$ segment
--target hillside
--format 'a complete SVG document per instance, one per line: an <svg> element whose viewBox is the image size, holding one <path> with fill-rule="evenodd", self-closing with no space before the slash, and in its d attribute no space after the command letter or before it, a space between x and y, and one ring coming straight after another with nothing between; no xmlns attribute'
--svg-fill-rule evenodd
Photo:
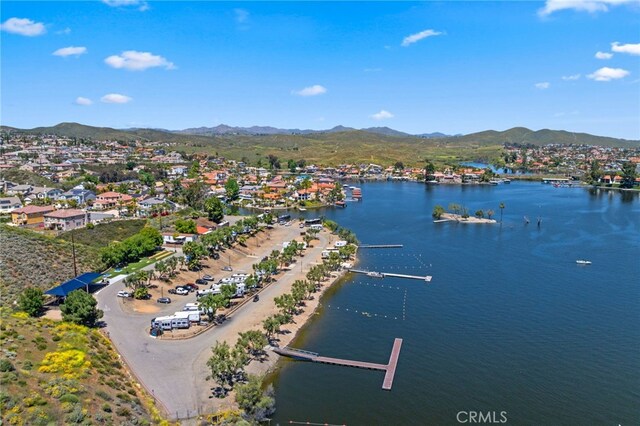
<svg viewBox="0 0 640 426"><path fill-rule="evenodd" d="M34 232L4 225L0 225L0 282L0 304L4 306L11 305L21 291L28 286L35 286L46 291L55 285L74 277L71 244L65 241L43 236ZM103 266L97 249L80 244L76 244L76 253L78 273L103 270Z"/></svg>
<svg viewBox="0 0 640 426"><path fill-rule="evenodd" d="M121 241L139 232L146 225L146 220L142 219L132 219L130 220L115 221L96 225L93 229L85 228L78 229L63 233L55 239L70 242L71 242L71 234L73 234L74 241L79 244L96 249L100 249L106 246L113 241Z"/></svg>
<svg viewBox="0 0 640 426"><path fill-rule="evenodd" d="M453 143L503 144L507 143L530 144L541 146L548 144L560 144L593 145L611 147L636 147L640 146L640 141L628 140L599 136L583 133L576 133L559 130L554 130L544 129L536 131L521 127L517 127L500 132L492 130L485 131L462 136L452 137L448 139Z"/></svg>
<svg viewBox="0 0 640 426"><path fill-rule="evenodd" d="M22 425L75 424L113 424L118 425L169 424L160 417L151 397L142 391L138 384L133 382L110 343L98 330L39 318L29 318L21 313L10 315L7 309L1 309L0 339L3 349L0 359L0 409L2 424Z"/></svg>
<svg viewBox="0 0 640 426"><path fill-rule="evenodd" d="M60 185L36 173L31 172L20 169L16 167L15 168L3 170L0 171L0 180L5 180L19 184L30 184L36 186L45 186L51 188L59 188Z"/></svg>
<svg viewBox="0 0 640 426"><path fill-rule="evenodd" d="M497 157L505 143L512 143L542 145L551 143L564 144L581 144L624 147L639 147L640 142L548 129L536 131L518 127L503 131L490 130L461 136L445 137L429 137L434 135L410 136L386 127L357 130L341 126L321 132L315 131L305 134L248 134L252 131L273 132L280 129L266 127L236 128L222 125L217 128L187 129L199 134L176 133L150 129L138 129L126 131L107 128L99 128L72 123L62 123L53 127L45 127L20 131L25 132L54 133L67 136L103 139L137 140L165 144L172 149L211 154L215 153L236 160L244 159L254 164L259 160L266 161L267 155L274 155L284 161L305 159L308 163L331 165L350 163L371 163L388 164L399 161L407 165L419 165L426 158L440 163L473 160L491 161ZM218 132L207 136L208 132Z"/></svg>

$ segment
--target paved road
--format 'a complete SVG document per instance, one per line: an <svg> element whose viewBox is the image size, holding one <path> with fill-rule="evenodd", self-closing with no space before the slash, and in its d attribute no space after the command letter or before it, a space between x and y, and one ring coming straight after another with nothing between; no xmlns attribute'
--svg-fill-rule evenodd
<svg viewBox="0 0 640 426"><path fill-rule="evenodd" d="M261 328L262 320L268 316L274 306L273 298L289 291L299 270L295 268L261 292L260 302L246 304L237 310L227 322L191 339L183 340L157 340L149 336L147 331L152 318L164 315L169 315L183 307L185 303L192 302L195 296L190 295L182 299L180 304L163 305L161 311L151 314L131 313L123 310L123 303L127 303L126 299L118 298L115 293L124 288L123 282L114 283L97 293L98 307L104 311L104 317L110 337L119 351L143 385L159 400L171 417L176 418L192 417L200 413L211 412L215 402L209 399L210 392L213 382L204 380L209 373L206 362L216 341L226 341L233 345L237 339L238 332L254 328ZM331 236L324 231L302 259L305 273L308 269L307 261L319 261L321 252L327 245ZM292 226L278 228L273 234L281 234L272 241L285 241L299 235L300 228ZM267 244L263 241L261 247L254 250L259 259L268 254L274 249L282 249L281 244ZM245 263L251 272L250 265L256 262L256 258L247 256Z"/></svg>

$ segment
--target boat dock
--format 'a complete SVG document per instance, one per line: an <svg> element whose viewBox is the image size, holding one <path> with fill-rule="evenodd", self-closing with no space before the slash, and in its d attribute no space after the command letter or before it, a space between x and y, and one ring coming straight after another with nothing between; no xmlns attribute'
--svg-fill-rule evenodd
<svg viewBox="0 0 640 426"><path fill-rule="evenodd" d="M385 371L385 376L383 382L382 389L387 390L391 390L397 365L402 342L402 338L395 338L388 364L381 364L336 358L320 356L318 353L292 348L286 347L281 348L272 346L272 350L279 355L293 358L298 360L314 362L333 365L337 365L364 369Z"/></svg>
<svg viewBox="0 0 640 426"><path fill-rule="evenodd" d="M376 249L381 248L379 249L388 248L403 248L403 244L383 244L379 245L373 244L363 244L358 246L358 250L363 248L368 249Z"/></svg>
<svg viewBox="0 0 640 426"><path fill-rule="evenodd" d="M362 274L379 278L392 277L408 279L414 279L429 282L432 280L432 276L421 276L401 274L382 272L369 271L354 269L350 269L347 271L354 273Z"/></svg>

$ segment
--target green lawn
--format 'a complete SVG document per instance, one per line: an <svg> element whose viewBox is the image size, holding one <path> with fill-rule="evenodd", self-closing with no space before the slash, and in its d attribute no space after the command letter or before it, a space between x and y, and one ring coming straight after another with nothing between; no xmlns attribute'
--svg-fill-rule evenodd
<svg viewBox="0 0 640 426"><path fill-rule="evenodd" d="M161 251L151 256L144 258L137 262L129 264L125 267L121 269L116 270L115 268L111 268L105 271L104 275L110 278L120 275L128 275L132 273L140 270L147 266L152 264L160 260L167 258L173 254L173 252L167 251Z"/></svg>

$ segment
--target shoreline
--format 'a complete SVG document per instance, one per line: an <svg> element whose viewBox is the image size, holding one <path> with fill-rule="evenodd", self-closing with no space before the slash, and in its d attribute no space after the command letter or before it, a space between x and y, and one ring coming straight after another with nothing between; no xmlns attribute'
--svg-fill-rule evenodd
<svg viewBox="0 0 640 426"><path fill-rule="evenodd" d="M318 310L321 306L321 301L328 291L332 288L344 278L349 271L345 268L333 274L327 281L322 283L320 290L313 294L313 299L305 301L305 303L302 307L302 312L294 317L294 322L286 325L281 328L281 332L277 335L277 342L279 347L286 346L297 339L300 335L302 330L312 323L312 318L319 314ZM253 359L246 368L247 373L260 375L270 379L266 381L272 383L271 377L277 373L279 366L282 357L267 349L267 360L262 362ZM357 264L357 251L352 261L352 265Z"/></svg>
<svg viewBox="0 0 640 426"><path fill-rule="evenodd" d="M480 218L472 216L467 217L469 218L464 218L460 215L451 213L443 213L440 219L434 220L435 223L446 222L468 223L479 224L494 224L498 222L493 219L484 218Z"/></svg>

